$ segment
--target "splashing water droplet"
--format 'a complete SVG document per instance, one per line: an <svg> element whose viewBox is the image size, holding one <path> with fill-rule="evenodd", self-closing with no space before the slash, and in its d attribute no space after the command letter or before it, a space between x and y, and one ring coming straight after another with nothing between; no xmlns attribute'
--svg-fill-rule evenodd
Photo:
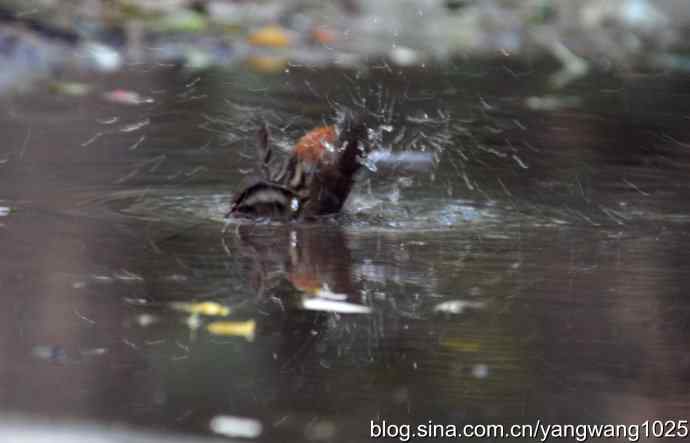
<svg viewBox="0 0 690 443"><path fill-rule="evenodd" d="M396 187L389 193L388 197L391 203L396 204L398 204L400 200L400 190L398 186L394 186Z"/></svg>
<svg viewBox="0 0 690 443"><path fill-rule="evenodd" d="M378 168L375 159L371 158L367 157L361 158L360 161L361 164L372 172L377 172Z"/></svg>

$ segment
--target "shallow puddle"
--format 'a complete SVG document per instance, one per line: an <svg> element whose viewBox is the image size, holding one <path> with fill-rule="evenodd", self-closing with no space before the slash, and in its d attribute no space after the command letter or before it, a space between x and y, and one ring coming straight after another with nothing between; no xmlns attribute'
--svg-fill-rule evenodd
<svg viewBox="0 0 690 443"><path fill-rule="evenodd" d="M365 73L293 68L274 77L218 70L192 76L166 67L136 67L118 76L92 79L95 92L84 98L58 96L44 88L6 100L0 121L5 140L0 151L0 286L5 304L0 314L0 403L4 411L139 425L207 435L231 427L261 441L359 441L367 438L371 420L413 424L516 423L635 423L654 418L682 418L690 405L686 387L690 374L688 347L688 190L690 183L685 79L642 74L619 77L597 76L555 93L541 89L538 75L512 75L536 67L457 63L438 69L390 70L374 68ZM223 219L232 195L253 166L253 134L262 118L272 126L276 146L286 148L307 129L333 118L338 107L367 108L386 128L382 145L434 154L435 165L426 171L378 168L363 173L343 215L315 223L249 223ZM102 95L123 85L148 99L133 105L110 102Z"/></svg>

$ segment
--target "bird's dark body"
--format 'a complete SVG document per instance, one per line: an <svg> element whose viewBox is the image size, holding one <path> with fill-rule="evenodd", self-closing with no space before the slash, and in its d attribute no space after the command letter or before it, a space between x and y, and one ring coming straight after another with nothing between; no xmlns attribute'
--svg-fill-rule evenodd
<svg viewBox="0 0 690 443"><path fill-rule="evenodd" d="M290 214L290 206L296 197L291 190L276 183L260 180L246 187L234 200L231 212L242 216L261 218L271 218L284 217Z"/></svg>
<svg viewBox="0 0 690 443"><path fill-rule="evenodd" d="M341 210L349 195L354 184L354 176L361 166L360 159L366 153L367 127L361 119L347 116L338 134L335 127L324 127L315 129L302 137L289 157L284 162L272 162L272 152L270 147L268 130L264 127L258 133L258 167L262 174L260 178L254 180L235 197L228 215L257 218L306 219L337 213ZM325 146L332 143L331 150Z"/></svg>

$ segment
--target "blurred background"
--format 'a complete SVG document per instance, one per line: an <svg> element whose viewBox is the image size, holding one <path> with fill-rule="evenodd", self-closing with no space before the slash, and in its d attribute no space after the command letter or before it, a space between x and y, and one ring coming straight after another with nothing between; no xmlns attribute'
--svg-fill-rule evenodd
<svg viewBox="0 0 690 443"><path fill-rule="evenodd" d="M492 1L488 0L386 0L371 2L348 0L326 2L303 0L270 1L190 0L38 0L16 1L6 0L0 3L4 67L0 87L7 89L49 69L71 66L111 72L135 62L178 63L192 70L215 65L229 66L248 63L252 69L265 72L278 71L289 63L315 67L335 66L346 67L361 66L379 56L398 66L445 63L461 57L549 57L560 65L561 72L552 79L560 85L585 74L590 68L606 70L645 66L660 69L688 70L686 35L690 14L685 1L626 0L569 2L565 0Z"/></svg>
<svg viewBox="0 0 690 443"><path fill-rule="evenodd" d="M0 295L0 440L11 442L301 441L368 442L371 420L399 424L562 424L640 424L646 420L683 420L690 409L690 257L689 4L682 0L328 0L0 0ZM232 197L254 171L255 133L265 121L278 156L284 156L305 131L335 121L344 108L365 113L372 122L370 137L378 152L431 160L388 165L369 158L342 215L315 223L246 223L224 219Z"/></svg>

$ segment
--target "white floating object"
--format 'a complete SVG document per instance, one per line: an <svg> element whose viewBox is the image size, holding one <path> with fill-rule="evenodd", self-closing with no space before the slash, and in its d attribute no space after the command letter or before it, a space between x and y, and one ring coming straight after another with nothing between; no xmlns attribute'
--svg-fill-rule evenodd
<svg viewBox="0 0 690 443"><path fill-rule="evenodd" d="M581 102L579 98L572 96L561 96L547 95L542 97L534 96L528 97L526 100L526 104L529 109L540 111L554 111L566 108L574 108L579 106Z"/></svg>
<svg viewBox="0 0 690 443"><path fill-rule="evenodd" d="M213 418L210 423L210 428L213 432L230 437L251 438L256 438L260 436L263 428L261 422L255 419L233 416L220 415Z"/></svg>
<svg viewBox="0 0 690 443"><path fill-rule="evenodd" d="M418 169L427 168L433 166L433 154L429 152L407 151L397 152L393 152L389 150L380 149L372 151L368 154L366 160L370 163L375 165L396 166Z"/></svg>
<svg viewBox="0 0 690 443"><path fill-rule="evenodd" d="M147 327L157 322L158 320L156 317L150 314L142 314L138 316L137 315L136 322L137 324L142 327Z"/></svg>
<svg viewBox="0 0 690 443"><path fill-rule="evenodd" d="M472 375L476 378L481 379L485 379L489 374L489 367L485 364L478 364L472 367Z"/></svg>
<svg viewBox="0 0 690 443"><path fill-rule="evenodd" d="M327 299L341 301L347 300L348 297L347 294L335 293L330 289L328 285L324 284L321 288L316 291L316 295L322 298Z"/></svg>
<svg viewBox="0 0 690 443"><path fill-rule="evenodd" d="M400 66L411 66L417 63L419 59L418 53L414 50L410 48L402 46L397 46L391 50L389 55L392 62Z"/></svg>
<svg viewBox="0 0 690 443"><path fill-rule="evenodd" d="M466 308L475 309L481 309L486 305L482 302L476 302L460 300L451 300L439 304L434 307L434 312L443 312L451 314L460 314L464 312Z"/></svg>
<svg viewBox="0 0 690 443"><path fill-rule="evenodd" d="M310 297L308 296L302 299L302 308L306 310L322 311L346 314L367 314L371 313L371 308L367 306L341 301L316 297Z"/></svg>
<svg viewBox="0 0 690 443"><path fill-rule="evenodd" d="M84 46L84 51L90 62L99 70L105 72L112 72L116 71L121 67L123 60L119 52L108 46L97 43L89 43Z"/></svg>

